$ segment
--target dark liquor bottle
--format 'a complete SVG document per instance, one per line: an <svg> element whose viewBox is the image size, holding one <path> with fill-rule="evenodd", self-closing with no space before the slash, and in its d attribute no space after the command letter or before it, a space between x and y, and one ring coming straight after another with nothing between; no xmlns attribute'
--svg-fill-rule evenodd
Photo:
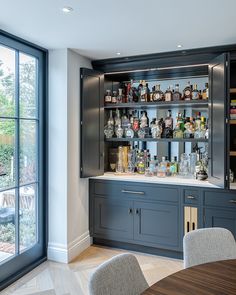
<svg viewBox="0 0 236 295"><path fill-rule="evenodd" d="M183 94L183 99L186 100L191 100L192 98L192 89L190 83L189 81L184 89Z"/></svg>
<svg viewBox="0 0 236 295"><path fill-rule="evenodd" d="M138 90L135 86L134 88L133 81L132 79L131 81L131 85L132 93L133 99L132 97L133 102L138 102L139 100L139 95Z"/></svg>
<svg viewBox="0 0 236 295"><path fill-rule="evenodd" d="M146 83L146 87L145 100L146 102L150 102L150 90L148 86L148 83Z"/></svg>
<svg viewBox="0 0 236 295"><path fill-rule="evenodd" d="M106 90L105 98L104 99L105 103L111 103L112 101L111 90Z"/></svg>
<svg viewBox="0 0 236 295"><path fill-rule="evenodd" d="M117 91L113 91L112 100L111 102L114 104L118 103L117 102Z"/></svg>
<svg viewBox="0 0 236 295"><path fill-rule="evenodd" d="M173 93L170 86L169 86L165 93L164 98L165 96L165 101L172 101L172 97Z"/></svg>
<svg viewBox="0 0 236 295"><path fill-rule="evenodd" d="M173 101L178 101L182 99L182 96L180 92L179 91L179 84L175 84L175 89L173 93Z"/></svg>
<svg viewBox="0 0 236 295"><path fill-rule="evenodd" d="M192 100L198 100L199 98L199 92L197 88L197 84L194 84L192 92Z"/></svg>
<svg viewBox="0 0 236 295"><path fill-rule="evenodd" d="M153 101L163 101L164 99L164 95L160 88L160 84L159 84L155 86L155 90L153 94Z"/></svg>
<svg viewBox="0 0 236 295"><path fill-rule="evenodd" d="M171 110L168 110L167 116L165 120L165 125L163 133L163 138L173 138L173 119L171 115Z"/></svg>

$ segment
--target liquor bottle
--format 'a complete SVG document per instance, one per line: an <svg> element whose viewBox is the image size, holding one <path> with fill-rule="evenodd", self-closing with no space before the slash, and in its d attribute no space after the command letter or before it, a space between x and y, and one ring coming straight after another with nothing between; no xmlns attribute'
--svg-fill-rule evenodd
<svg viewBox="0 0 236 295"><path fill-rule="evenodd" d="M185 127L184 126L184 119L182 114L180 113L179 112L177 118L177 122L179 125L180 129L184 132Z"/></svg>
<svg viewBox="0 0 236 295"><path fill-rule="evenodd" d="M166 91L164 95L165 99L165 101L172 101L172 97L173 93L172 94L171 86L169 86Z"/></svg>
<svg viewBox="0 0 236 295"><path fill-rule="evenodd" d="M120 124L119 124L115 132L115 133L117 137L118 138L122 138L124 133L124 129L122 128Z"/></svg>
<svg viewBox="0 0 236 295"><path fill-rule="evenodd" d="M208 83L205 83L205 88L202 93L202 98L203 100L207 100L208 98L209 92Z"/></svg>
<svg viewBox="0 0 236 295"><path fill-rule="evenodd" d="M194 133L191 122L190 123L190 119L189 116L186 120L185 124L183 125L185 126L184 137L185 138L189 139L190 138L194 138Z"/></svg>
<svg viewBox="0 0 236 295"><path fill-rule="evenodd" d="M192 100L198 100L199 98L199 92L197 88L197 84L194 84L192 92Z"/></svg>
<svg viewBox="0 0 236 295"><path fill-rule="evenodd" d="M134 136L134 132L132 128L131 129L131 124L129 123L127 128L125 130L125 137L129 138L133 138Z"/></svg>
<svg viewBox="0 0 236 295"><path fill-rule="evenodd" d="M132 84L128 83L126 88L127 92L126 94L127 98L128 99L126 99L128 103L132 102L132 96L131 89L131 85Z"/></svg>
<svg viewBox="0 0 236 295"><path fill-rule="evenodd" d="M179 91L179 84L175 84L175 89L173 93L173 101L178 101L182 99L182 96L180 92Z"/></svg>
<svg viewBox="0 0 236 295"><path fill-rule="evenodd" d="M104 97L105 103L111 103L112 101L111 90L106 90L105 99Z"/></svg>
<svg viewBox="0 0 236 295"><path fill-rule="evenodd" d="M153 101L163 101L164 99L164 95L160 88L160 84L158 84L155 86L155 90L153 94Z"/></svg>
<svg viewBox="0 0 236 295"><path fill-rule="evenodd" d="M117 103L122 103L123 101L123 92L122 88L119 88L118 90Z"/></svg>
<svg viewBox="0 0 236 295"><path fill-rule="evenodd" d="M201 133L201 138L205 138L206 132L206 118L202 116L201 119L200 127Z"/></svg>
<svg viewBox="0 0 236 295"><path fill-rule="evenodd" d="M170 165L170 172L171 176L176 176L178 171L178 166L177 157L175 156L173 157L172 157Z"/></svg>
<svg viewBox="0 0 236 295"><path fill-rule="evenodd" d="M140 94L140 101L142 102L146 102L147 100L147 90L146 83L143 79L142 84L142 86Z"/></svg>
<svg viewBox="0 0 236 295"><path fill-rule="evenodd" d="M171 110L168 110L167 116L165 120L165 125L164 130L162 134L162 137L165 138L173 138L173 118L171 116Z"/></svg>
<svg viewBox="0 0 236 295"><path fill-rule="evenodd" d="M133 81L132 79L131 81L131 85L132 93L133 99L132 97L133 102L138 102L139 100L139 93L137 88L135 86L134 88Z"/></svg>
<svg viewBox="0 0 236 295"><path fill-rule="evenodd" d="M166 177L167 173L167 165L166 158L164 157L162 157L162 160L159 164L157 168L157 177Z"/></svg>
<svg viewBox="0 0 236 295"><path fill-rule="evenodd" d="M150 90L148 86L148 83L146 83L146 87L145 100L146 102L150 102Z"/></svg>
<svg viewBox="0 0 236 295"><path fill-rule="evenodd" d="M113 91L113 93L111 101L114 105L115 104L117 103L117 91Z"/></svg>
<svg viewBox="0 0 236 295"><path fill-rule="evenodd" d="M130 122L125 112L124 110L121 118L121 126L124 130L125 129L129 126L128 125Z"/></svg>
<svg viewBox="0 0 236 295"><path fill-rule="evenodd" d="M144 128L148 126L148 120L145 110L144 112L143 110L142 115L140 119L140 128Z"/></svg>
<svg viewBox="0 0 236 295"><path fill-rule="evenodd" d="M189 81L183 91L183 99L186 100L191 100L192 98L192 89Z"/></svg>
<svg viewBox="0 0 236 295"><path fill-rule="evenodd" d="M113 126L114 128L114 121L113 117L112 110L110 110L110 114L107 124Z"/></svg>
<svg viewBox="0 0 236 295"><path fill-rule="evenodd" d="M157 169L158 163L157 156L154 156L151 160L149 164L149 169L151 176L155 176L157 173Z"/></svg>
<svg viewBox="0 0 236 295"><path fill-rule="evenodd" d="M143 150L141 151L137 154L137 165L136 163L137 168L137 172L140 174L145 174L145 167L144 154Z"/></svg>
<svg viewBox="0 0 236 295"><path fill-rule="evenodd" d="M183 131L180 127L180 123L177 122L175 126L175 128L173 132L173 138L183 138Z"/></svg>
<svg viewBox="0 0 236 295"><path fill-rule="evenodd" d="M115 125L115 131L117 129L119 125L121 125L120 111L118 109L116 110Z"/></svg>
<svg viewBox="0 0 236 295"><path fill-rule="evenodd" d="M151 91L150 92L150 102L153 102L153 96L155 92L155 86L153 86Z"/></svg>
<svg viewBox="0 0 236 295"><path fill-rule="evenodd" d="M201 138L201 113L199 112L197 113L196 114L195 125L195 129L194 138Z"/></svg>

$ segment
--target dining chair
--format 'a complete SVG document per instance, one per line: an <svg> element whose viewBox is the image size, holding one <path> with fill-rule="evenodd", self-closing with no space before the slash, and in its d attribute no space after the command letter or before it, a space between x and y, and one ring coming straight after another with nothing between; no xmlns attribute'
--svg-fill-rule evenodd
<svg viewBox="0 0 236 295"><path fill-rule="evenodd" d="M236 243L234 237L230 231L226 229L222 228L206 228L195 230L190 232L185 235L183 240L184 260L184 268L187 268L196 265L222 260L232 259L236 259Z"/></svg>
<svg viewBox="0 0 236 295"><path fill-rule="evenodd" d="M131 254L120 254L110 259L99 266L92 275L89 281L89 294L92 295L140 295L143 291L149 287L147 282L142 272L138 262L135 256Z"/></svg>

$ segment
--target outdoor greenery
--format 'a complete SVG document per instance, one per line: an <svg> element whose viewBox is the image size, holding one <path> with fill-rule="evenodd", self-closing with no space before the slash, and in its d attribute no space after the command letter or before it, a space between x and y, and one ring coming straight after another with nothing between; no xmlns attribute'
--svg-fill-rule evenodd
<svg viewBox="0 0 236 295"><path fill-rule="evenodd" d="M20 246L26 248L32 245L36 242L35 239L35 233L36 235L35 228L35 216L33 211L24 209L25 210L21 210L20 223ZM11 244L15 244L15 225L12 223L8 223L6 224L0 224L0 234L1 232L0 239L0 243L3 242Z"/></svg>

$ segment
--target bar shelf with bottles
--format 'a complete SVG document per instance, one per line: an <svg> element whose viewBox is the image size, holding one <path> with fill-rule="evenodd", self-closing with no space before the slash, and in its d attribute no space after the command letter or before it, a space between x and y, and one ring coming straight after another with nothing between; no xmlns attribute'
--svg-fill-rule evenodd
<svg viewBox="0 0 236 295"><path fill-rule="evenodd" d="M177 80L171 79L159 81L138 81L132 80L127 82L115 81L105 84L104 106L105 112L105 125L104 129L105 141L105 171L120 173L133 173L144 174L147 176L154 176L163 177L163 173L157 173L156 168L165 160L165 164L161 167L167 166L167 171L165 176L178 176L197 177L194 169L197 159L203 164L199 165L204 168L198 170L198 179L202 178L207 179L207 160L201 161L201 159L207 159L208 145L208 77L194 77L194 83L187 78ZM136 157L141 158L147 151L150 155L145 161L144 168L140 170L138 165L135 160L131 163L128 158L136 159ZM176 167L180 167L183 162L188 166L185 172L176 168L176 173L167 172L172 161ZM123 160L118 160L122 153L122 148L126 153ZM155 154L155 161L157 167L152 169L152 161ZM126 163L123 167L117 167L119 161ZM127 167L127 163L132 166L130 170ZM152 171L149 173L149 165ZM160 89L167 89L164 92ZM175 85L174 90L171 85ZM182 157L186 160L181 161ZM195 159L195 162L189 159ZM192 165L190 170L190 161Z"/></svg>

